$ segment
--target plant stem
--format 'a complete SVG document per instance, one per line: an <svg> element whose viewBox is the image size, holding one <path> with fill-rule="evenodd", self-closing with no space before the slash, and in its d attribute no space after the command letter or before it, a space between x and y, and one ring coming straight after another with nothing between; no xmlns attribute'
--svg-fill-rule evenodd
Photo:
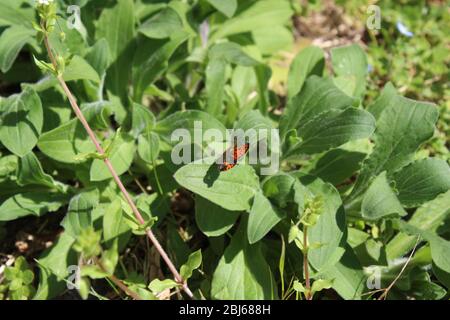
<svg viewBox="0 0 450 320"><path fill-rule="evenodd" d="M309 270L308 251L308 247L307 232L308 230L306 225L304 225L303 232L303 244L304 252L303 263L304 271L305 285L306 291L305 296L306 300L312 300L311 291Z"/></svg>
<svg viewBox="0 0 450 320"><path fill-rule="evenodd" d="M94 144L97 151L100 155L104 155L105 153L94 133L83 114L70 90L62 76L58 74L57 79L64 91L69 101L71 106L77 117L83 125L91 140ZM151 230L149 228L146 233L148 237L164 260L175 279L182 287L182 288L189 297L194 298L192 293L163 248ZM141 224L145 224L145 221L131 197L124 186L113 166L108 156L104 161L113 178L133 212L136 218ZM47 33L44 36L44 42L48 55L55 70L58 70L58 66L50 46Z"/></svg>

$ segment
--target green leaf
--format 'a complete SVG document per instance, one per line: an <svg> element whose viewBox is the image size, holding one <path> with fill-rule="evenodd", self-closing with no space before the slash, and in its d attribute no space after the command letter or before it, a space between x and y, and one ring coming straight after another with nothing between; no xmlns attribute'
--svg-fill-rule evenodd
<svg viewBox="0 0 450 320"><path fill-rule="evenodd" d="M280 173L276 175L271 176L263 182L262 187L265 196L275 202L277 206L284 209L289 201L290 203L293 198L294 194L294 184L297 180L291 176L287 174Z"/></svg>
<svg viewBox="0 0 450 320"><path fill-rule="evenodd" d="M80 104L80 108L90 125L92 129L104 130L109 128L109 118L111 115L114 108L113 104L108 101L96 101L98 102L86 103Z"/></svg>
<svg viewBox="0 0 450 320"><path fill-rule="evenodd" d="M156 295L168 289L172 289L177 287L178 283L171 279L159 280L160 279L155 279L150 282L150 283L148 287L152 292L152 293Z"/></svg>
<svg viewBox="0 0 450 320"><path fill-rule="evenodd" d="M92 191L86 191L78 194L73 197L70 201L67 214L66 215L61 223L65 230L65 233L71 236L75 239L79 236L81 232L91 226L92 226L92 218L91 213L94 208L98 205L99 199L99 193L97 189L93 189Z"/></svg>
<svg viewBox="0 0 450 320"><path fill-rule="evenodd" d="M136 148L133 138L129 135L125 133L120 133L113 145L111 150L109 158L117 174L120 175L128 170L133 160ZM94 159L91 166L90 171L90 177L92 181L101 181L107 179L112 178L112 176L108 169L103 160L98 159Z"/></svg>
<svg viewBox="0 0 450 320"><path fill-rule="evenodd" d="M22 217L30 215L41 216L48 212L55 212L64 204L68 201L67 195L45 192L29 192L25 193L17 194L4 201L0 207L0 221L10 221Z"/></svg>
<svg viewBox="0 0 450 320"><path fill-rule="evenodd" d="M411 225L422 230L433 232L437 229L450 214L450 190L445 193L440 195L435 199L424 204L416 210L408 222ZM386 251L388 259L391 260L401 257L413 248L417 237L405 234L406 233L399 233L386 245Z"/></svg>
<svg viewBox="0 0 450 320"><path fill-rule="evenodd" d="M207 105L205 111L212 115L216 115L221 114L224 89L226 81L225 73L226 69L226 62L221 58L217 59L210 59L205 71L206 81Z"/></svg>
<svg viewBox="0 0 450 320"><path fill-rule="evenodd" d="M65 232L60 236L55 244L44 252L40 257L38 261L40 267L49 270L52 274L56 275L58 280L61 280L65 278L69 275L69 266L75 264L76 264L76 257L70 254L70 250L75 240L74 238Z"/></svg>
<svg viewBox="0 0 450 320"><path fill-rule="evenodd" d="M367 110L372 113L373 116L378 120L383 111L384 111L386 107L390 105L392 99L395 99L397 95L397 92L395 88L392 84L393 83L388 82L384 87L379 96L374 102L367 107Z"/></svg>
<svg viewBox="0 0 450 320"><path fill-rule="evenodd" d="M132 124L131 133L135 138L141 133L151 129L155 126L156 121L155 117L149 108L137 103L133 103L132 114Z"/></svg>
<svg viewBox="0 0 450 320"><path fill-rule="evenodd" d="M317 162L314 168L310 172L310 173L319 177L326 182L329 182L334 185L341 183L350 178L360 167L360 165L366 156L366 153L350 151L343 149L333 149L324 154Z"/></svg>
<svg viewBox="0 0 450 320"><path fill-rule="evenodd" d="M47 156L55 160L66 163L77 163L76 156L79 154L90 153L96 150L94 145L90 140L84 128L78 119L73 119L68 122L56 128L41 135L38 144L39 149Z"/></svg>
<svg viewBox="0 0 450 320"><path fill-rule="evenodd" d="M300 179L301 184L307 188L310 193L306 198L319 198L323 199L321 212L315 225L308 229L308 241L311 245L315 243L321 246L309 251L309 260L313 267L318 271L325 269L329 264L333 262L340 250L339 246L341 241L344 236L345 224L345 213L342 206L342 202L338 191L330 183L325 183L318 178L304 174L300 172L293 172L292 175Z"/></svg>
<svg viewBox="0 0 450 320"><path fill-rule="evenodd" d="M114 62L126 49L129 43L133 39L134 33L134 28L135 22L134 17L134 6L132 0L118 0L116 5L111 8L107 8L103 10L97 22L96 35L96 39L100 39L105 38L109 46L111 59Z"/></svg>
<svg viewBox="0 0 450 320"><path fill-rule="evenodd" d="M248 222L247 231L248 240L250 244L254 244L263 238L285 215L282 211L273 206L270 202L261 192L257 192L254 198L252 207L249 214L249 218Z"/></svg>
<svg viewBox="0 0 450 320"><path fill-rule="evenodd" d="M252 167L247 165L238 165L231 170L227 171L219 172L215 163L211 165L207 164L203 164L191 163L180 168L174 175L175 180L183 187L201 196L226 209L231 211L250 210L250 201L259 189L259 181Z"/></svg>
<svg viewBox="0 0 450 320"><path fill-rule="evenodd" d="M423 160L417 161L403 168L392 176L395 182L395 186L399 194L399 200L404 206L413 207L420 205L427 201L434 199L438 195L450 189L450 168L446 161L434 158L428 158Z"/></svg>
<svg viewBox="0 0 450 320"><path fill-rule="evenodd" d="M31 152L19 159L18 174L17 172L18 182L20 185L35 184L42 185L51 188L55 188L55 182L53 178L49 175L44 172L41 164L33 152Z"/></svg>
<svg viewBox="0 0 450 320"><path fill-rule="evenodd" d="M0 37L0 70L4 73L8 72L16 59L19 53L22 49L27 43L33 43L34 37L36 32L33 29L19 25L14 25L1 33Z"/></svg>
<svg viewBox="0 0 450 320"><path fill-rule="evenodd" d="M147 20L139 27L138 31L150 38L154 38L158 39L167 38L173 34L183 29L182 21L178 14L173 8L167 7L158 13Z"/></svg>
<svg viewBox="0 0 450 320"><path fill-rule="evenodd" d="M247 240L245 223L243 223L233 237L230 244L225 251L213 275L211 286L211 295L212 299L249 300L276 299L275 282L272 275L270 267L267 263L262 253L260 243L250 245Z"/></svg>
<svg viewBox="0 0 450 320"><path fill-rule="evenodd" d="M406 213L397 197L396 192L392 189L386 176L386 172L383 172L373 181L364 196L361 207L362 216L368 220L376 220L395 215L404 216Z"/></svg>
<svg viewBox="0 0 450 320"><path fill-rule="evenodd" d="M350 141L369 137L375 131L375 119L369 112L359 109L353 108L349 108L344 110L332 110L322 113L305 124L298 131L302 141L291 148L288 154L296 152L311 154L322 152Z"/></svg>
<svg viewBox="0 0 450 320"><path fill-rule="evenodd" d="M100 78L96 70L85 60L79 56L75 55L70 61L70 62L65 68L63 75L64 81L83 80L90 80L98 83L100 82Z"/></svg>
<svg viewBox="0 0 450 320"><path fill-rule="evenodd" d="M86 61L94 68L99 76L102 77L106 71L111 62L110 51L108 42L105 38L101 38L90 48L85 57Z"/></svg>
<svg viewBox="0 0 450 320"><path fill-rule="evenodd" d="M224 138L226 137L226 128L221 122L211 115L205 112L201 111L193 110L187 111L174 113L158 122L157 123L154 131L164 137L166 141L170 141L170 138L173 132L177 129L183 129L187 130L190 137L194 137L195 127L195 122L201 123L202 127L204 131L211 129L215 129L220 131ZM207 143L209 141L203 141Z"/></svg>
<svg viewBox="0 0 450 320"><path fill-rule="evenodd" d="M216 237L221 235L225 233L231 229L238 218L240 214L238 211L233 211L227 210L200 196L196 196L195 201L195 216L196 222L199 228L203 233L209 237Z"/></svg>
<svg viewBox="0 0 450 320"><path fill-rule="evenodd" d="M325 279L318 279L314 281L311 288L311 293L314 294L314 293L322 291L324 289L329 289L331 288L333 284L333 280Z"/></svg>
<svg viewBox="0 0 450 320"><path fill-rule="evenodd" d="M279 52L285 50L290 50L294 42L294 37L291 30L287 27L283 25L278 25L274 26L269 24L264 27L259 29L252 30L252 36L255 43L262 55L275 55Z"/></svg>
<svg viewBox="0 0 450 320"><path fill-rule="evenodd" d="M238 5L237 0L229 0L225 1L221 0L208 0L209 3L215 8L226 16L226 17L231 18L234 14L236 11Z"/></svg>
<svg viewBox="0 0 450 320"><path fill-rule="evenodd" d="M186 263L181 266L180 270L180 274L183 280L188 280L192 275L193 271L197 269L201 266L202 260L202 253L200 249L190 254Z"/></svg>
<svg viewBox="0 0 450 320"><path fill-rule="evenodd" d="M159 147L160 143L159 136L153 132L148 131L138 136L138 148L137 150L140 157L146 162L152 165L158 157L159 153Z"/></svg>
<svg viewBox="0 0 450 320"><path fill-rule="evenodd" d="M300 92L306 79L311 75L322 76L325 64L324 53L322 49L314 46L310 46L300 51L296 56L292 62L289 69L287 90L288 92L288 99L292 98Z"/></svg>
<svg viewBox="0 0 450 320"><path fill-rule="evenodd" d="M23 25L29 28L33 28L32 27L30 22L34 20L35 13L35 9L31 6L23 7L23 1L19 1L1 0L0 5L2 9L0 12L0 26L19 25Z"/></svg>
<svg viewBox="0 0 450 320"><path fill-rule="evenodd" d="M339 47L331 49L331 57L334 73L339 77L349 77L353 78L356 84L354 92L352 92L352 96L358 97L362 97L365 91L366 87L367 63L367 58L364 52L359 45L355 44L352 45Z"/></svg>
<svg viewBox="0 0 450 320"><path fill-rule="evenodd" d="M148 57L133 69L133 74L134 92L135 100L139 101L147 87L151 85L155 80L164 73L168 65L168 61L178 47L188 39L188 35L184 32L175 34L159 48L151 53Z"/></svg>
<svg viewBox="0 0 450 320"><path fill-rule="evenodd" d="M366 285L366 277L358 260L357 257L351 248L347 246L342 257L341 257L340 261L331 266L322 273L328 278L333 279L332 287L342 298L347 300L354 299L360 299Z"/></svg>
<svg viewBox="0 0 450 320"><path fill-rule="evenodd" d="M1 122L0 131L0 140L5 147L13 153L19 156L23 156L33 149L37 142L42 130L43 122L43 113L41 101L38 95L32 89L27 87L22 93L13 95L0 101L0 118Z"/></svg>
<svg viewBox="0 0 450 320"><path fill-rule="evenodd" d="M341 109L349 107L353 104L353 99L346 95L335 86L331 80L327 79L323 79L313 75L307 79L300 92L289 101L285 110L280 120L280 136L284 139L289 130L298 129L300 134L302 127L315 117L322 113L331 109Z"/></svg>
<svg viewBox="0 0 450 320"><path fill-rule="evenodd" d="M368 158L364 162L361 172L347 201L350 202L354 200L362 194L368 186L371 180L383 171L387 171L388 175L411 162L417 149L422 143L431 138L434 132L434 127L438 117L438 112L435 105L428 103L420 102L397 96L389 101L389 103L379 117L374 137L375 147L373 151Z"/></svg>
<svg viewBox="0 0 450 320"><path fill-rule="evenodd" d="M103 237L104 241L108 243L117 238L121 239L128 237L130 229L125 221L125 218L122 209L121 203L119 199L117 199L108 206L103 217Z"/></svg>
<svg viewBox="0 0 450 320"><path fill-rule="evenodd" d="M289 2L276 0L261 0L256 2L250 7L231 19L227 19L211 36L211 42L214 42L218 39L226 37L235 34L247 32L267 26L268 21L272 25L281 25L288 21L293 13L290 6Z"/></svg>

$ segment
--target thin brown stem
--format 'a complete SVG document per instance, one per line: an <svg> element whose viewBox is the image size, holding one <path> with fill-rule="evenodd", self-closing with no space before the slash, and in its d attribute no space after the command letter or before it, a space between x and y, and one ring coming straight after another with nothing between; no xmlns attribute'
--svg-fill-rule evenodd
<svg viewBox="0 0 450 320"><path fill-rule="evenodd" d="M303 244L304 252L303 263L304 271L305 285L306 291L305 296L306 300L312 300L311 291L309 268L308 253L308 246L307 231L308 231L306 226L304 226L303 231Z"/></svg>
<svg viewBox="0 0 450 320"><path fill-rule="evenodd" d="M414 254L418 244L419 244L420 236L418 236L414 247L407 260L399 273L389 286L385 289L383 294L377 299L380 300L386 299L387 295L392 288L399 279L406 269Z"/></svg>
<svg viewBox="0 0 450 320"><path fill-rule="evenodd" d="M57 79L64 91L74 112L84 127L99 154L104 155L105 153L93 131L88 123L66 83L62 76L58 74ZM185 292L189 297L194 298L192 293L163 248L151 230L149 228L146 233L149 238L167 265L176 280L182 287ZM139 223L144 224L145 221L131 197L120 179L109 158L105 157L104 161L114 180L118 186L124 197L134 214ZM49 58L56 71L58 66L50 45L47 34L44 37L44 42Z"/></svg>

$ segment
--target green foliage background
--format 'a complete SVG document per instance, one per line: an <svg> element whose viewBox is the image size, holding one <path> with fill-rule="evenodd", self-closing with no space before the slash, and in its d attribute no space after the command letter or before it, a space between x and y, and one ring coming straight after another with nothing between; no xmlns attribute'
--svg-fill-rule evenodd
<svg viewBox="0 0 450 320"><path fill-rule="evenodd" d="M164 1L128 0L56 0L58 17L49 42L65 66L63 75L88 121L146 220L144 227L137 222L84 129L73 113L63 91L48 70L46 51L34 27L40 20L31 2L0 0L0 266L0 299L49 299L57 297L128 298L110 279L117 278L144 299L162 299L181 289L144 235L146 227L152 228L197 299L303 299L311 295L316 299L373 299L384 296L371 285L391 289L383 294L389 299L448 299L450 282L450 207L448 50L450 13L443 3L420 1L378 1L383 16L380 31L364 30L367 3L357 0L336 3L344 15L360 22L365 41L325 49L299 41L293 17L301 19L326 8L327 4L312 1L274 0L180 0ZM269 176L260 175L260 165L241 164L222 173L212 163L176 165L171 160L173 130L182 128L194 133L194 121L202 121L203 129L279 129L280 150L270 150L281 157L280 171ZM205 140L191 148L223 150L230 143ZM66 284L74 279L72 266L81 267L76 295ZM76 28L69 28L67 22L75 22L71 5L79 6L81 19ZM309 289L303 266L306 255L312 284ZM410 37L399 31L399 21L414 34ZM32 235L24 240L20 232Z"/></svg>

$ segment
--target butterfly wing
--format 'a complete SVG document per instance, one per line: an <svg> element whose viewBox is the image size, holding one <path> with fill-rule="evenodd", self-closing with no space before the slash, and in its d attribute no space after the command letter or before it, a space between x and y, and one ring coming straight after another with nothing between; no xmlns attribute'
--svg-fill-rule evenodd
<svg viewBox="0 0 450 320"><path fill-rule="evenodd" d="M239 147L238 148L235 144L232 148L232 159L228 159L227 155L229 155L231 151L230 149L227 149L222 156L222 164L219 165L219 170L222 171L226 171L232 169L237 163L240 158L246 154L249 148L249 143L246 143Z"/></svg>

